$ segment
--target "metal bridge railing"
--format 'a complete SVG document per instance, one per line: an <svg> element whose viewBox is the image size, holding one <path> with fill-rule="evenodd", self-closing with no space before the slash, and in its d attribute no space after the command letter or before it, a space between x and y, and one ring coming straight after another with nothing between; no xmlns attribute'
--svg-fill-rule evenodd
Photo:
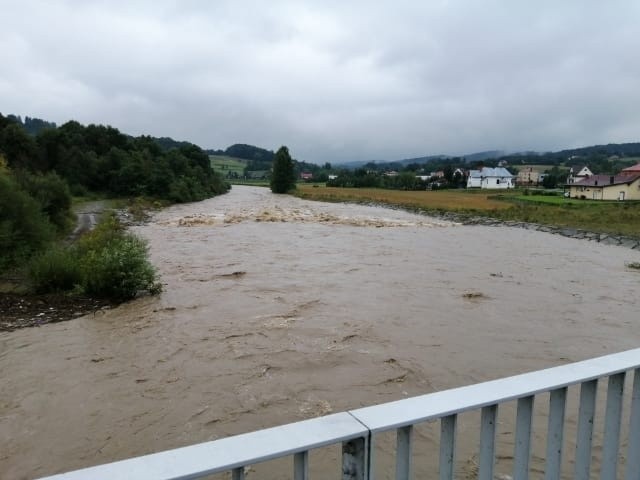
<svg viewBox="0 0 640 480"><path fill-rule="evenodd" d="M124 478L139 480L193 479L220 472L232 472L233 480L244 479L245 467L276 458L293 456L293 479L308 480L309 450L335 444L342 444L342 480L365 480L375 478L374 464L376 438L381 432L396 431L396 479L403 480L412 478L413 440L414 426L423 422L440 420L439 479L454 479L457 417L464 412L480 409L480 431L478 479L493 480L494 474L496 439L496 416L500 404L515 400L517 405L513 468L513 480L528 479L530 467L533 407L535 395L550 393L544 476L545 480L560 479L563 450L567 387L580 384L573 478L583 480L590 479L592 464L592 443L598 379L608 378L602 448L598 466L601 480L623 478L619 468L624 385L627 372L634 371L629 421L624 479L640 480L640 348L543 370L363 408L176 449L48 477L47 480L113 479Z"/></svg>

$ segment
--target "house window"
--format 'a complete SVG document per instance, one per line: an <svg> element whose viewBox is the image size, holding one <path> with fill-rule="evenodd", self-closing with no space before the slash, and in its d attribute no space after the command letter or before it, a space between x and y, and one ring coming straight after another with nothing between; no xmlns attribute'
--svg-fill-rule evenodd
<svg viewBox="0 0 640 480"><path fill-rule="evenodd" d="M500 179L496 179L496 184L500 184Z"/></svg>

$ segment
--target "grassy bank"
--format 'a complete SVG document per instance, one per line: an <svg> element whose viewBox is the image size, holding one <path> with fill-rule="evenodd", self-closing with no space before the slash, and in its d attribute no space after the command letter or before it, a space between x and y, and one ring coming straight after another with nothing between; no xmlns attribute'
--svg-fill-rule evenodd
<svg viewBox="0 0 640 480"><path fill-rule="evenodd" d="M558 196L525 196L519 191L502 192L481 190L400 191L396 190L341 188L300 185L294 195L306 199L335 202L378 203L401 207L413 211L417 210L427 213L437 213L452 212L461 214L478 215L504 220L511 220L570 227L592 231L640 237L640 202L604 202L571 200Z"/></svg>

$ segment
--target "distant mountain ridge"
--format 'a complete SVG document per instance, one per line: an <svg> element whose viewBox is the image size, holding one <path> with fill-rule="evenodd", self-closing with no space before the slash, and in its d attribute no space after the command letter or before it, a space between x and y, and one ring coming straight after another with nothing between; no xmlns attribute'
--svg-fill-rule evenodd
<svg viewBox="0 0 640 480"><path fill-rule="evenodd" d="M541 152L531 151L509 152L502 150L491 150L476 152L458 156L444 154L432 155L396 160L385 160L381 159L356 161L334 162L335 167L351 169L360 168L371 163L380 168L399 169L411 164L418 164L441 163L449 159L458 163L473 163L485 161L502 160L515 164L532 162L546 164L555 164L566 161L574 157L577 164L583 158L586 162L590 157L599 156L640 157L640 142L630 142L628 143L613 143L567 149L554 152ZM207 149L203 150L210 155L224 155L244 159L250 163L252 168L261 169L266 168L272 161L274 154L272 150L246 144L234 144L223 150ZM36 135L42 130L49 128L56 129L57 125L53 122L27 116L23 119L17 115L9 114L7 118L19 124L31 135ZM168 137L150 137L164 150L182 147L195 144L185 141L178 141Z"/></svg>
<svg viewBox="0 0 640 480"><path fill-rule="evenodd" d="M434 155L396 160L377 160L351 161L335 164L341 167L351 169L360 168L373 162L377 167L385 166L390 169L398 168L413 164L441 163L443 161L450 160L460 163L473 163L485 161L494 161L505 160L509 163L527 163L531 162L547 164L555 164L562 161L576 160L576 162L585 161L596 156L640 157L640 142L631 142L627 143L598 145L568 149L552 152L523 151L517 152L508 152L501 150L490 150L457 156L449 155Z"/></svg>

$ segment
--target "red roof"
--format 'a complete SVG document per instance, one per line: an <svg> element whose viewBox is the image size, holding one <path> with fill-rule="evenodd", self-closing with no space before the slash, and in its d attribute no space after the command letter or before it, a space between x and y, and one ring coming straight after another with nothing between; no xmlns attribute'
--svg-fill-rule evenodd
<svg viewBox="0 0 640 480"><path fill-rule="evenodd" d="M636 172L640 173L640 163L637 164L627 168L623 169L622 172Z"/></svg>
<svg viewBox="0 0 640 480"><path fill-rule="evenodd" d="M596 186L600 187L604 186L621 184L634 182L638 178L640 178L640 170L636 173L632 172L627 172L626 174L610 175L593 175L577 182L570 185L572 186Z"/></svg>

